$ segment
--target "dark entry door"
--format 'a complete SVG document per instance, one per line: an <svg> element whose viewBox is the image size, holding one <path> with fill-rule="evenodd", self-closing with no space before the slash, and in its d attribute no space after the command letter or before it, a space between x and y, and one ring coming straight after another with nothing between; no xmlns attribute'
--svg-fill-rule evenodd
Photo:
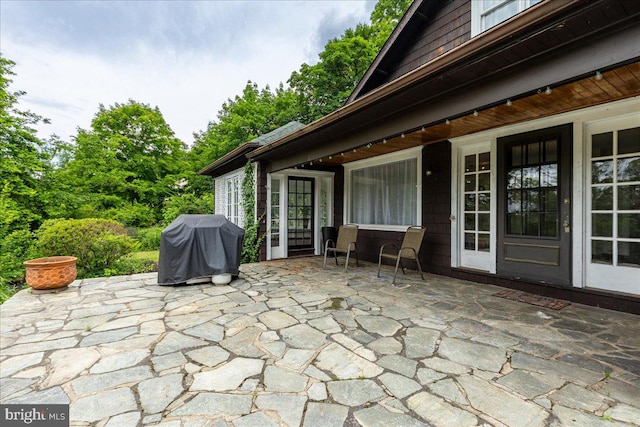
<svg viewBox="0 0 640 427"><path fill-rule="evenodd" d="M571 285L571 174L572 152L572 128L570 124L538 131L505 137L498 140L498 191L497 270L498 274L560 284Z"/></svg>
<svg viewBox="0 0 640 427"><path fill-rule="evenodd" d="M290 255L305 253L314 248L314 223L313 219L314 207L313 199L314 191L314 179L303 177L288 177L288 251Z"/></svg>

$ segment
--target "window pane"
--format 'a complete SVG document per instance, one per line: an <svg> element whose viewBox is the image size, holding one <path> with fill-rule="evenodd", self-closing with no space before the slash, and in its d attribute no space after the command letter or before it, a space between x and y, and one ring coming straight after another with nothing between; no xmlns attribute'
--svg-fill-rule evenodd
<svg viewBox="0 0 640 427"><path fill-rule="evenodd" d="M640 238L640 214L634 214L626 213L624 214L618 214L618 237L625 238Z"/></svg>
<svg viewBox="0 0 640 427"><path fill-rule="evenodd" d="M545 150L544 161L547 163L552 163L557 162L558 157L557 148L557 142L556 140L552 140L550 141L546 141L545 144Z"/></svg>
<svg viewBox="0 0 640 427"><path fill-rule="evenodd" d="M622 185L618 187L618 210L640 210L640 185Z"/></svg>
<svg viewBox="0 0 640 427"><path fill-rule="evenodd" d="M483 153L479 154L478 158L479 162L479 168L477 168L481 171L489 170L491 169L490 160L490 152L485 152L487 153Z"/></svg>
<svg viewBox="0 0 640 427"><path fill-rule="evenodd" d="M592 187L592 210L613 210L613 186L606 186L604 187Z"/></svg>
<svg viewBox="0 0 640 427"><path fill-rule="evenodd" d="M478 195L478 211L489 211L490 209L490 195L486 193L481 193L479 194Z"/></svg>
<svg viewBox="0 0 640 427"><path fill-rule="evenodd" d="M640 242L618 242L618 264L622 264L628 266L640 267Z"/></svg>
<svg viewBox="0 0 640 427"><path fill-rule="evenodd" d="M638 157L634 157L622 159L619 159L617 163L618 169L617 175L620 182L636 181L640 181L640 156Z"/></svg>
<svg viewBox="0 0 640 427"><path fill-rule="evenodd" d="M604 161L592 161L592 183L596 184L599 183L609 183L613 182L613 160L608 160Z"/></svg>
<svg viewBox="0 0 640 427"><path fill-rule="evenodd" d="M478 175L478 191L490 191L490 173L481 173L479 174Z"/></svg>
<svg viewBox="0 0 640 427"><path fill-rule="evenodd" d="M464 222L465 226L465 230L475 231L476 228L475 223L475 214L471 213L473 214L465 214L464 216L465 220Z"/></svg>
<svg viewBox="0 0 640 427"><path fill-rule="evenodd" d="M475 250L475 233L465 233L465 249L468 250Z"/></svg>
<svg viewBox="0 0 640 427"><path fill-rule="evenodd" d="M535 190L529 190L527 191L523 191L523 211L528 212L539 212L540 210L539 195L539 191Z"/></svg>
<svg viewBox="0 0 640 427"><path fill-rule="evenodd" d="M483 18L483 29L487 29L492 27L508 19L518 13L518 4L517 0L506 0L503 5L497 8L486 14Z"/></svg>
<svg viewBox="0 0 640 427"><path fill-rule="evenodd" d="M528 153L527 164L531 165L540 163L540 143L535 142L537 143L532 143L528 144Z"/></svg>
<svg viewBox="0 0 640 427"><path fill-rule="evenodd" d="M640 128L634 128L630 129L622 130L618 132L618 154L628 154L633 153L640 152Z"/></svg>
<svg viewBox="0 0 640 427"><path fill-rule="evenodd" d="M471 174L469 175L465 175L464 179L465 181L465 192L477 191L476 190L476 176L475 174Z"/></svg>
<svg viewBox="0 0 640 427"><path fill-rule="evenodd" d="M465 197L465 211L475 211L476 209L475 198L475 194L466 194Z"/></svg>
<svg viewBox="0 0 640 427"><path fill-rule="evenodd" d="M465 172L472 172L476 171L476 156L474 155L468 155L470 156L465 156Z"/></svg>
<svg viewBox="0 0 640 427"><path fill-rule="evenodd" d="M556 187L558 182L558 171L557 164L550 164L541 166L541 178L540 187Z"/></svg>
<svg viewBox="0 0 640 427"><path fill-rule="evenodd" d="M613 132L605 132L607 133L597 134L592 136L592 157L598 157L609 156L613 155Z"/></svg>
<svg viewBox="0 0 640 427"><path fill-rule="evenodd" d="M518 212L522 211L522 196L520 191L509 191L507 194L507 212L509 213Z"/></svg>
<svg viewBox="0 0 640 427"><path fill-rule="evenodd" d="M522 165L522 146L518 145L510 148L511 160L511 165L514 166L518 166Z"/></svg>
<svg viewBox="0 0 640 427"><path fill-rule="evenodd" d="M522 213L511 213L507 215L507 234L520 235L522 234Z"/></svg>
<svg viewBox="0 0 640 427"><path fill-rule="evenodd" d="M490 250L490 236L487 234L478 234L477 239L478 237L478 251L487 252L491 251Z"/></svg>
<svg viewBox="0 0 640 427"><path fill-rule="evenodd" d="M557 237L558 222L558 218L556 213L546 213L541 215L541 236L548 237Z"/></svg>
<svg viewBox="0 0 640 427"><path fill-rule="evenodd" d="M541 190L541 196L544 200L541 200L541 205L545 212L557 212L557 200L558 202L557 193L557 189L548 189L546 190Z"/></svg>
<svg viewBox="0 0 640 427"><path fill-rule="evenodd" d="M540 232L540 214L536 213L528 213L525 216L526 225L525 223L525 234L531 236L539 236Z"/></svg>
<svg viewBox="0 0 640 427"><path fill-rule="evenodd" d="M521 188L522 184L521 185L522 175L522 170L520 169L513 169L508 172L507 181L507 189L520 188Z"/></svg>
<svg viewBox="0 0 640 427"><path fill-rule="evenodd" d="M480 231L490 231L490 214L486 214L480 213L478 215L478 228L476 228Z"/></svg>
<svg viewBox="0 0 640 427"><path fill-rule="evenodd" d="M522 184L523 188L534 188L540 186L540 182L539 177L540 167L536 166L534 167L528 167L523 169L522 180Z"/></svg>
<svg viewBox="0 0 640 427"><path fill-rule="evenodd" d="M592 263L608 264L612 265L613 257L613 247L611 241L604 241L592 240Z"/></svg>
<svg viewBox="0 0 640 427"><path fill-rule="evenodd" d="M351 171L351 195L352 201L350 221L362 224L401 225L411 225L417 223L417 159L413 158L405 160L378 165Z"/></svg>
<svg viewBox="0 0 640 427"><path fill-rule="evenodd" d="M613 237L613 214L592 214L592 236L607 237Z"/></svg>

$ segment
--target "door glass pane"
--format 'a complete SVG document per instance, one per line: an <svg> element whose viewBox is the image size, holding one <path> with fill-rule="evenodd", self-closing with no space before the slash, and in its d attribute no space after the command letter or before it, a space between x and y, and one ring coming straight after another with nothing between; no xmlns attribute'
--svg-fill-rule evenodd
<svg viewBox="0 0 640 427"><path fill-rule="evenodd" d="M520 169L513 169L508 172L507 181L507 189L511 189L520 188L522 187L522 170Z"/></svg>
<svg viewBox="0 0 640 427"><path fill-rule="evenodd" d="M491 169L490 160L490 154L491 153L488 152L484 153L480 153L478 156L479 171L487 171Z"/></svg>
<svg viewBox="0 0 640 427"><path fill-rule="evenodd" d="M540 177L541 178L540 185L542 187L556 187L558 182L558 175L557 164L550 164L541 166Z"/></svg>
<svg viewBox="0 0 640 427"><path fill-rule="evenodd" d="M620 130L618 133L618 154L628 154L633 153L640 152L640 128L630 128L632 129Z"/></svg>
<svg viewBox="0 0 640 427"><path fill-rule="evenodd" d="M532 167L523 168L522 173L522 188L534 188L540 186L539 173L540 175L540 167L536 166Z"/></svg>
<svg viewBox="0 0 640 427"><path fill-rule="evenodd" d="M558 211L557 207L558 201L557 189L546 189L541 191L541 205L545 212L556 212Z"/></svg>
<svg viewBox="0 0 640 427"><path fill-rule="evenodd" d="M490 173L482 173L478 174L478 190L481 191L490 191Z"/></svg>
<svg viewBox="0 0 640 427"><path fill-rule="evenodd" d="M619 159L617 163L618 171L618 181L622 182L635 181L640 181L640 156L634 157Z"/></svg>
<svg viewBox="0 0 640 427"><path fill-rule="evenodd" d="M629 266L640 267L640 242L631 242L619 241L618 244L618 264Z"/></svg>
<svg viewBox="0 0 640 427"><path fill-rule="evenodd" d="M613 237L613 214L592 214L592 236L605 237Z"/></svg>
<svg viewBox="0 0 640 427"><path fill-rule="evenodd" d="M522 213L508 213L507 216L507 234L520 235L522 234Z"/></svg>
<svg viewBox="0 0 640 427"><path fill-rule="evenodd" d="M592 157L598 157L611 156L613 153L613 132L608 132L604 133L598 134L592 136Z"/></svg>
<svg viewBox="0 0 640 427"><path fill-rule="evenodd" d="M613 182L613 160L607 160L605 161L592 161L592 184L603 183L609 183Z"/></svg>
<svg viewBox="0 0 640 427"><path fill-rule="evenodd" d="M465 249L468 250L475 250L475 233L465 233Z"/></svg>
<svg viewBox="0 0 640 427"><path fill-rule="evenodd" d="M522 165L522 146L518 145L511 147L510 152L511 156L510 157L510 162L512 167L518 166Z"/></svg>
<svg viewBox="0 0 640 427"><path fill-rule="evenodd" d="M528 144L528 152L527 163L530 164L536 164L540 163L540 143L537 142L535 143Z"/></svg>
<svg viewBox="0 0 640 427"><path fill-rule="evenodd" d="M599 187L592 187L592 210L613 210L613 186L601 186Z"/></svg>
<svg viewBox="0 0 640 427"><path fill-rule="evenodd" d="M618 214L618 237L623 238L640 238L640 213L625 213L621 214Z"/></svg>
<svg viewBox="0 0 640 427"><path fill-rule="evenodd" d="M475 203L475 199L476 195L474 194L466 194L465 197L465 211L475 211L476 206Z"/></svg>
<svg viewBox="0 0 640 427"><path fill-rule="evenodd" d="M488 234L478 234L477 238L478 240L478 251L487 252L491 251L490 250L490 235Z"/></svg>
<svg viewBox="0 0 640 427"><path fill-rule="evenodd" d="M465 230L475 231L476 227L475 220L475 215L474 213L468 214L470 213L465 213L464 217L465 219Z"/></svg>
<svg viewBox="0 0 640 427"><path fill-rule="evenodd" d="M507 194L507 213L518 212L522 212L522 198L521 191L508 191Z"/></svg>
<svg viewBox="0 0 640 427"><path fill-rule="evenodd" d="M557 213L546 213L541 215L541 235L547 237L556 237L558 233L557 226L558 228L558 222Z"/></svg>
<svg viewBox="0 0 640 427"><path fill-rule="evenodd" d="M550 141L546 141L545 144L545 149L544 162L547 163L553 163L557 162L558 158L557 153L557 142L556 140L552 140Z"/></svg>
<svg viewBox="0 0 640 427"><path fill-rule="evenodd" d="M465 172L472 172L476 171L476 155L468 155L470 156L465 156Z"/></svg>
<svg viewBox="0 0 640 427"><path fill-rule="evenodd" d="M640 185L625 185L618 187L618 209L623 210L640 210Z"/></svg>
<svg viewBox="0 0 640 427"><path fill-rule="evenodd" d="M465 192L475 191L476 189L476 176L475 174L471 174L469 175L465 175L464 179L465 181Z"/></svg>
<svg viewBox="0 0 640 427"><path fill-rule="evenodd" d="M612 264L613 258L613 246L611 241L606 241L592 240L592 262L602 264Z"/></svg>
<svg viewBox="0 0 640 427"><path fill-rule="evenodd" d="M486 193L481 193L479 194L478 195L478 211L489 211L490 209L490 194Z"/></svg>
<svg viewBox="0 0 640 427"><path fill-rule="evenodd" d="M478 216L478 230L481 231L490 231L490 214L486 213L488 214L479 213Z"/></svg>

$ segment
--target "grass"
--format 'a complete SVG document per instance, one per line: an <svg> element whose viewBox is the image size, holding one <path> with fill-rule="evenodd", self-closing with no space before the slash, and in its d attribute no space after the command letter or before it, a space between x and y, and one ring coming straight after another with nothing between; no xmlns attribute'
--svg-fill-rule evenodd
<svg viewBox="0 0 640 427"><path fill-rule="evenodd" d="M132 253L131 256L136 259L148 260L157 261L159 260L159 251L155 250L157 251L141 251Z"/></svg>

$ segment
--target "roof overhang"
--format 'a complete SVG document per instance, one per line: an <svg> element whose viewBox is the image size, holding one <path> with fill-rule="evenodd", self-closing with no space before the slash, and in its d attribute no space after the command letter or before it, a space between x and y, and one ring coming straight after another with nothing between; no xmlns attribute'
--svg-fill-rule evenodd
<svg viewBox="0 0 640 427"><path fill-rule="evenodd" d="M247 160L247 154L259 147L259 143L255 142L248 142L239 146L199 171L198 170L198 175L208 175L214 177L221 176L227 173L240 168L246 164Z"/></svg>
<svg viewBox="0 0 640 427"><path fill-rule="evenodd" d="M386 139L385 152L438 141L460 135L452 130L457 128L472 132L561 112L637 95L640 91L638 65L640 45L628 42L640 39L640 2L626 2L618 0L576 1L543 2L512 19L474 38L417 69L371 92L301 129L269 145L257 149L248 155L250 159L267 161L271 171L299 165L321 158L339 163L364 158L366 151L358 149ZM597 70L606 78L597 81L595 89L588 79L595 76ZM505 111L502 107L509 98L515 108ZM546 85L553 85L551 96L544 93ZM482 115L474 116L473 111L482 111ZM357 155L346 155L345 150Z"/></svg>

